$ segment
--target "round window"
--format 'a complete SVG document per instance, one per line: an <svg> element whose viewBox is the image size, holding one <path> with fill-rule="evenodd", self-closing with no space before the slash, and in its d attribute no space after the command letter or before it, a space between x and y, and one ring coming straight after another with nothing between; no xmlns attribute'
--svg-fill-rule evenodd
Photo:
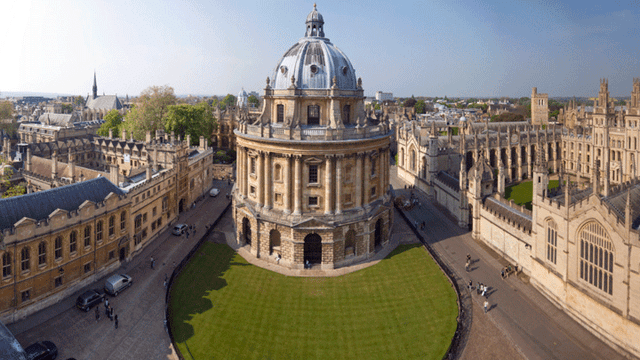
<svg viewBox="0 0 640 360"><path fill-rule="evenodd" d="M311 65L310 69L313 74L316 74L318 71L318 67L315 65Z"/></svg>
<svg viewBox="0 0 640 360"><path fill-rule="evenodd" d="M286 74L287 70L287 67L283 65L283 66L280 67L280 70L282 74Z"/></svg>

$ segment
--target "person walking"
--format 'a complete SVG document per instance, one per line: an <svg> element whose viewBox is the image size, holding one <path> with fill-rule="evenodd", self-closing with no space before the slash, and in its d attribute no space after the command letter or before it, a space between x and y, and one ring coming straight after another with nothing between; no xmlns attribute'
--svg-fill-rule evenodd
<svg viewBox="0 0 640 360"><path fill-rule="evenodd" d="M107 308L108 310L109 304L109 300L107 299L105 299L104 305L106 310Z"/></svg>
<svg viewBox="0 0 640 360"><path fill-rule="evenodd" d="M483 297L485 297L487 289L487 286L485 285L483 285L482 294Z"/></svg>
<svg viewBox="0 0 640 360"><path fill-rule="evenodd" d="M118 329L118 316L116 313L115 318L115 322L114 326L115 324L115 329Z"/></svg>
<svg viewBox="0 0 640 360"><path fill-rule="evenodd" d="M150 261L151 270L152 268L153 270L155 265L155 261L153 257L153 256L151 256Z"/></svg>
<svg viewBox="0 0 640 360"><path fill-rule="evenodd" d="M96 306L95 311L96 309L95 313L95 317L97 322L99 321L100 317L100 315L99 306Z"/></svg>
<svg viewBox="0 0 640 360"><path fill-rule="evenodd" d="M470 263L467 259L467 262L465 264L465 269L468 273L469 271Z"/></svg>
<svg viewBox="0 0 640 360"><path fill-rule="evenodd" d="M484 311L485 315L487 313L488 305L489 305L487 300L485 300L484 303Z"/></svg>
<svg viewBox="0 0 640 360"><path fill-rule="evenodd" d="M112 307L110 307L110 311L109 316L111 321L112 320L113 322L114 314L114 308Z"/></svg>

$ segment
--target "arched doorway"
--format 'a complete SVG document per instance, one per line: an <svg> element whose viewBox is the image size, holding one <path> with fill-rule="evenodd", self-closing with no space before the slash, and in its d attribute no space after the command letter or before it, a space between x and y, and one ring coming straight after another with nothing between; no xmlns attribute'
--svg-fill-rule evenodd
<svg viewBox="0 0 640 360"><path fill-rule="evenodd" d="M314 234L308 234L304 239L304 262L306 265L307 261L311 264L317 264L321 263L322 257L322 243L321 238L318 234L312 233Z"/></svg>
<svg viewBox="0 0 640 360"><path fill-rule="evenodd" d="M179 213L182 213L185 209L184 204L185 206L185 199L181 199L179 203Z"/></svg>
<svg viewBox="0 0 640 360"><path fill-rule="evenodd" d="M280 254L281 240L281 235L279 231L274 229L270 231L270 255L274 253Z"/></svg>
<svg viewBox="0 0 640 360"><path fill-rule="evenodd" d="M377 247L381 245L382 241L382 219L378 219L375 225L374 242L375 247Z"/></svg>
<svg viewBox="0 0 640 360"><path fill-rule="evenodd" d="M247 245L251 245L251 227L249 219L245 217L244 219L243 217L243 224L242 229L243 227L243 232L244 240Z"/></svg>

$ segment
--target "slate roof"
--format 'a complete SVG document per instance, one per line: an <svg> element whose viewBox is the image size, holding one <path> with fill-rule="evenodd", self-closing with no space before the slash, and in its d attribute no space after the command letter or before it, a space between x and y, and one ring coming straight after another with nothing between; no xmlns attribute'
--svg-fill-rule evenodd
<svg viewBox="0 0 640 360"><path fill-rule="evenodd" d="M80 116L75 112L71 114L44 113L39 116L38 120L41 124L62 126L66 127L73 126L73 123L82 121L81 120Z"/></svg>
<svg viewBox="0 0 640 360"><path fill-rule="evenodd" d="M498 200L488 197L486 199L484 204L487 209L498 214L504 218L514 223L519 225L526 231L531 231L532 225L532 219L531 215L526 214L516 209L504 204Z"/></svg>
<svg viewBox="0 0 640 360"><path fill-rule="evenodd" d="M436 178L447 186L456 191L460 190L459 184L459 180L456 178L442 171L441 171L437 174Z"/></svg>
<svg viewBox="0 0 640 360"><path fill-rule="evenodd" d="M123 107L121 102L119 98L115 95L102 95L104 96L99 96L94 99L90 97L88 98L86 103L86 107L90 109L97 109L95 110L103 109L110 110L115 109L119 110Z"/></svg>
<svg viewBox="0 0 640 360"><path fill-rule="evenodd" d="M97 203L103 201L108 194L112 192L118 195L122 195L125 193L104 177L100 177L95 179L47 190L19 196L4 199L0 199L0 229L9 228L24 217L27 217L38 221L48 218L49 215L57 209L62 209L68 211L76 210L83 203L87 200Z"/></svg>

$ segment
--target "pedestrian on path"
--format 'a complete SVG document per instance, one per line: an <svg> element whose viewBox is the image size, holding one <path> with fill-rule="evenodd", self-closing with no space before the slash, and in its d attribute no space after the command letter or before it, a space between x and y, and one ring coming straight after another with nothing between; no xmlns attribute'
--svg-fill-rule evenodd
<svg viewBox="0 0 640 360"><path fill-rule="evenodd" d="M110 307L110 311L109 314L110 320L112 320L113 322L114 312L114 308L112 307Z"/></svg>
<svg viewBox="0 0 640 360"><path fill-rule="evenodd" d="M487 300L485 300L484 303L484 311L485 315L487 313L488 305L489 305Z"/></svg>
<svg viewBox="0 0 640 360"><path fill-rule="evenodd" d="M99 306L96 306L95 311L96 309L95 313L95 317L97 322L99 321L100 317L100 315Z"/></svg>
<svg viewBox="0 0 640 360"><path fill-rule="evenodd" d="M151 256L150 261L151 270L152 268L153 270L155 265L155 261L153 257L153 256Z"/></svg>
<svg viewBox="0 0 640 360"><path fill-rule="evenodd" d="M467 262L471 262L471 255L469 254L467 254L466 258Z"/></svg>
<svg viewBox="0 0 640 360"><path fill-rule="evenodd" d="M115 322L114 326L115 324L115 329L118 329L118 316L116 313L115 318Z"/></svg>
<svg viewBox="0 0 640 360"><path fill-rule="evenodd" d="M485 285L483 285L482 294L483 297L485 297L487 289L487 286Z"/></svg>
<svg viewBox="0 0 640 360"><path fill-rule="evenodd" d="M467 259L467 262L465 264L465 269L468 273L469 271L470 263Z"/></svg>
<svg viewBox="0 0 640 360"><path fill-rule="evenodd" d="M107 298L104 303L105 309L108 309L109 305L109 301Z"/></svg>
<svg viewBox="0 0 640 360"><path fill-rule="evenodd" d="M468 284L468 288L470 291L473 290L473 283L471 279Z"/></svg>

